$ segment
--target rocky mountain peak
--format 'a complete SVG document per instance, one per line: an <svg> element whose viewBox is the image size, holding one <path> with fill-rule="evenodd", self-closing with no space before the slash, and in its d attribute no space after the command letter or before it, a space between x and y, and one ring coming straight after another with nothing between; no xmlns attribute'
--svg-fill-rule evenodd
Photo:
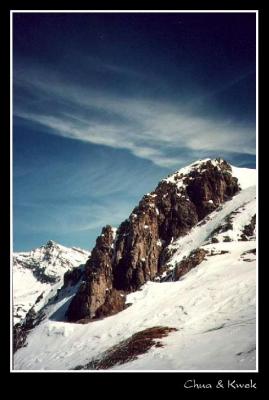
<svg viewBox="0 0 269 400"><path fill-rule="evenodd" d="M225 160L219 159L212 160L207 159L197 161L189 166L181 169L161 181L154 191L145 195L134 209L127 220L122 223L117 230L116 235L111 226L104 227L101 234L96 241L96 245L86 266L86 279L72 301L67 312L67 318L71 321L76 321L83 318L92 318L102 315L108 315L124 308L124 304L121 300L125 294L138 289L148 280L153 280L166 270L167 256L167 248L173 240L185 235L201 220L240 190L237 178L232 176L232 168Z"/></svg>
<svg viewBox="0 0 269 400"><path fill-rule="evenodd" d="M170 181L174 178L181 178L185 177L194 172L201 172L206 170L207 169L217 168L219 171L228 172L232 173L232 168L227 161L224 160L220 158L212 159L206 158L208 159L202 159L198 160L187 166L182 168L171 174L166 178L162 180L165 180Z"/></svg>
<svg viewBox="0 0 269 400"><path fill-rule="evenodd" d="M90 254L89 252L85 250L65 247L49 239L47 243L28 252L22 252L14 253L13 258L13 282L14 288L17 294L14 298L14 312L16 322L20 322L36 301L37 293L43 292L48 294L52 288L62 283L64 274L73 268L85 263ZM26 300L22 302L22 297Z"/></svg>
<svg viewBox="0 0 269 400"><path fill-rule="evenodd" d="M57 247L58 245L55 241L51 240L49 240L44 247L48 249L50 248Z"/></svg>

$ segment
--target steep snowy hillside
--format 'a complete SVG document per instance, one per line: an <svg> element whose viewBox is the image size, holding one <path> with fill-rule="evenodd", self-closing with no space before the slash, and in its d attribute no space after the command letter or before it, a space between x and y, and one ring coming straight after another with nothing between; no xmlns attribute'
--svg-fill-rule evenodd
<svg viewBox="0 0 269 400"><path fill-rule="evenodd" d="M42 310L44 319L28 334L25 347L19 349L14 356L14 370L91 370L95 369L132 370L256 370L256 201L255 170L232 168L232 176L238 178L241 189L219 202L220 197L208 198L215 193L208 189L206 198L202 197L202 207L197 203L197 210L205 216L178 237L172 236L164 248L165 256L165 268L141 286L139 290L130 291L121 295L126 298L125 309L113 315L97 319L92 318L79 321L85 323L75 323L67 322L68 311L74 298L82 294L85 287L85 283L64 287L56 298L47 304ZM193 177L207 187L211 178L210 174L203 178L204 160L172 175L166 179L163 188L171 189L170 184L178 186L176 194L188 198L187 202L196 200L187 186ZM104 241L104 235L97 240L96 254L100 254L100 249L109 251L104 259L107 264L101 264L101 269L108 265L108 257L119 237L109 230L109 242ZM217 168L222 167L219 161L213 161L212 165ZM161 203L154 203L161 215ZM158 190L156 197L153 191L151 195L155 200L159 195ZM140 244L140 257L145 258ZM113 289L106 290L113 296ZM222 180L216 183L221 188ZM165 192L160 197L166 199ZM228 172L225 166L224 177ZM228 181L235 185L229 176ZM151 241L148 250L152 251ZM142 207L142 213L148 212ZM93 265L88 263L88 270ZM210 210L212 200L214 207Z"/></svg>
<svg viewBox="0 0 269 400"><path fill-rule="evenodd" d="M46 299L52 295L56 290L62 286L63 280L63 276L66 271L85 263L89 256L90 252L77 248L68 248L49 240L46 245L40 247L29 252L14 253L13 258L13 296L14 324L20 322L25 316L31 307L35 304L38 299L39 308L46 303Z"/></svg>

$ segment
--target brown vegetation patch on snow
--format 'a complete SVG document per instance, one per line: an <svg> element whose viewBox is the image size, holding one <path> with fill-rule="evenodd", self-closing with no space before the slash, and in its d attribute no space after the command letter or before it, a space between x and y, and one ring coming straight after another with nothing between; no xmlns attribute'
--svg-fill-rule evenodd
<svg viewBox="0 0 269 400"><path fill-rule="evenodd" d="M150 350L153 346L158 347L163 347L163 345L160 341L156 341L156 339L160 339L167 336L171 332L178 330L175 328L158 326L156 327L149 328L134 334L129 338L112 347L112 348L105 352L101 358L97 360L94 360L84 366L78 366L75 368L76 370L87 369L107 369L111 368L116 365L120 365L134 360L138 358L138 356L144 354Z"/></svg>

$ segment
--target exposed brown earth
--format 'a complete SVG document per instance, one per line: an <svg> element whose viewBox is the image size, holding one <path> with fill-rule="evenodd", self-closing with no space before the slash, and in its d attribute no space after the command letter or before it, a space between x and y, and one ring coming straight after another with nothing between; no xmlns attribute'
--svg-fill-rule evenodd
<svg viewBox="0 0 269 400"><path fill-rule="evenodd" d="M160 341L156 341L156 339L161 339L167 336L170 332L177 331L177 328L165 327L158 326L156 327L148 328L133 335L129 338L121 342L104 353L100 359L91 361L91 362L84 366L78 366L74 369L92 369L105 370L111 368L116 365L121 365L134 360L138 358L138 356L144 354L150 350L153 346L158 347L163 347L163 345Z"/></svg>

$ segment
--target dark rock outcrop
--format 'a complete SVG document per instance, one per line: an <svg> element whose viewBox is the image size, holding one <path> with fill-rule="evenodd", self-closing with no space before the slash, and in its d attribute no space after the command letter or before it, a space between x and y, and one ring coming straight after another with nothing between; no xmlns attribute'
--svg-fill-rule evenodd
<svg viewBox="0 0 269 400"><path fill-rule="evenodd" d="M48 275L45 270L45 268L40 268L40 266L32 266L32 272L36 279L42 283L47 283L54 284L59 281L59 278L52 276Z"/></svg>
<svg viewBox="0 0 269 400"><path fill-rule="evenodd" d="M27 335L27 333L23 326L24 325L22 325L18 323L13 328L13 351L14 353L20 348L25 346Z"/></svg>
<svg viewBox="0 0 269 400"><path fill-rule="evenodd" d="M63 288L65 288L68 286L72 286L76 285L83 276L85 271L84 270L84 266L80 267L75 267L70 270L67 271L64 275L64 281Z"/></svg>
<svg viewBox="0 0 269 400"><path fill-rule="evenodd" d="M108 298L113 293L113 297L117 299L117 303L119 307L120 302L117 295L114 293L113 282L112 264L113 248L113 229L109 226L103 227L102 234L96 239L96 245L91 254L91 256L85 267L86 281L83 281L76 295L73 299L69 307L67 315L69 321L76 321L87 317L94 318L98 315L104 313L100 310L108 309L110 302ZM111 305L111 312L114 305Z"/></svg>
<svg viewBox="0 0 269 400"><path fill-rule="evenodd" d="M256 225L256 213L251 219L250 223L246 225L243 229L243 231L241 235L241 240L244 241L248 241L250 237L252 237L254 234L255 229Z"/></svg>
<svg viewBox="0 0 269 400"><path fill-rule="evenodd" d="M86 277L72 301L66 314L69 321L77 321L84 318L95 318L100 315L108 315L124 309L123 294L139 289L144 283L155 278L165 270L169 255L166 248L173 240L188 233L190 229L221 204L240 190L237 178L232 176L230 166L226 161L218 159L214 161L208 160L194 164L186 170L178 172L161 181L154 191L144 196L129 218L120 225L114 239L113 230L110 226L103 228L102 234L97 238L96 245L89 260L86 265Z"/></svg>
<svg viewBox="0 0 269 400"><path fill-rule="evenodd" d="M219 240L217 238L213 237L212 236L211 243L219 243Z"/></svg>
<svg viewBox="0 0 269 400"><path fill-rule="evenodd" d="M13 328L13 350L14 354L19 348L26 346L26 341L28 333L39 324L45 318L45 314L42 311L36 312L33 305L27 313L25 318L23 322L21 323L17 323ZM41 300L37 299L38 300L34 303L36 304Z"/></svg>
<svg viewBox="0 0 269 400"><path fill-rule="evenodd" d="M197 266L205 259L207 252L205 249L200 248L191 252L191 253L188 257L183 259L179 264L175 266L175 268L173 272L172 280L175 281L179 280L181 277Z"/></svg>

